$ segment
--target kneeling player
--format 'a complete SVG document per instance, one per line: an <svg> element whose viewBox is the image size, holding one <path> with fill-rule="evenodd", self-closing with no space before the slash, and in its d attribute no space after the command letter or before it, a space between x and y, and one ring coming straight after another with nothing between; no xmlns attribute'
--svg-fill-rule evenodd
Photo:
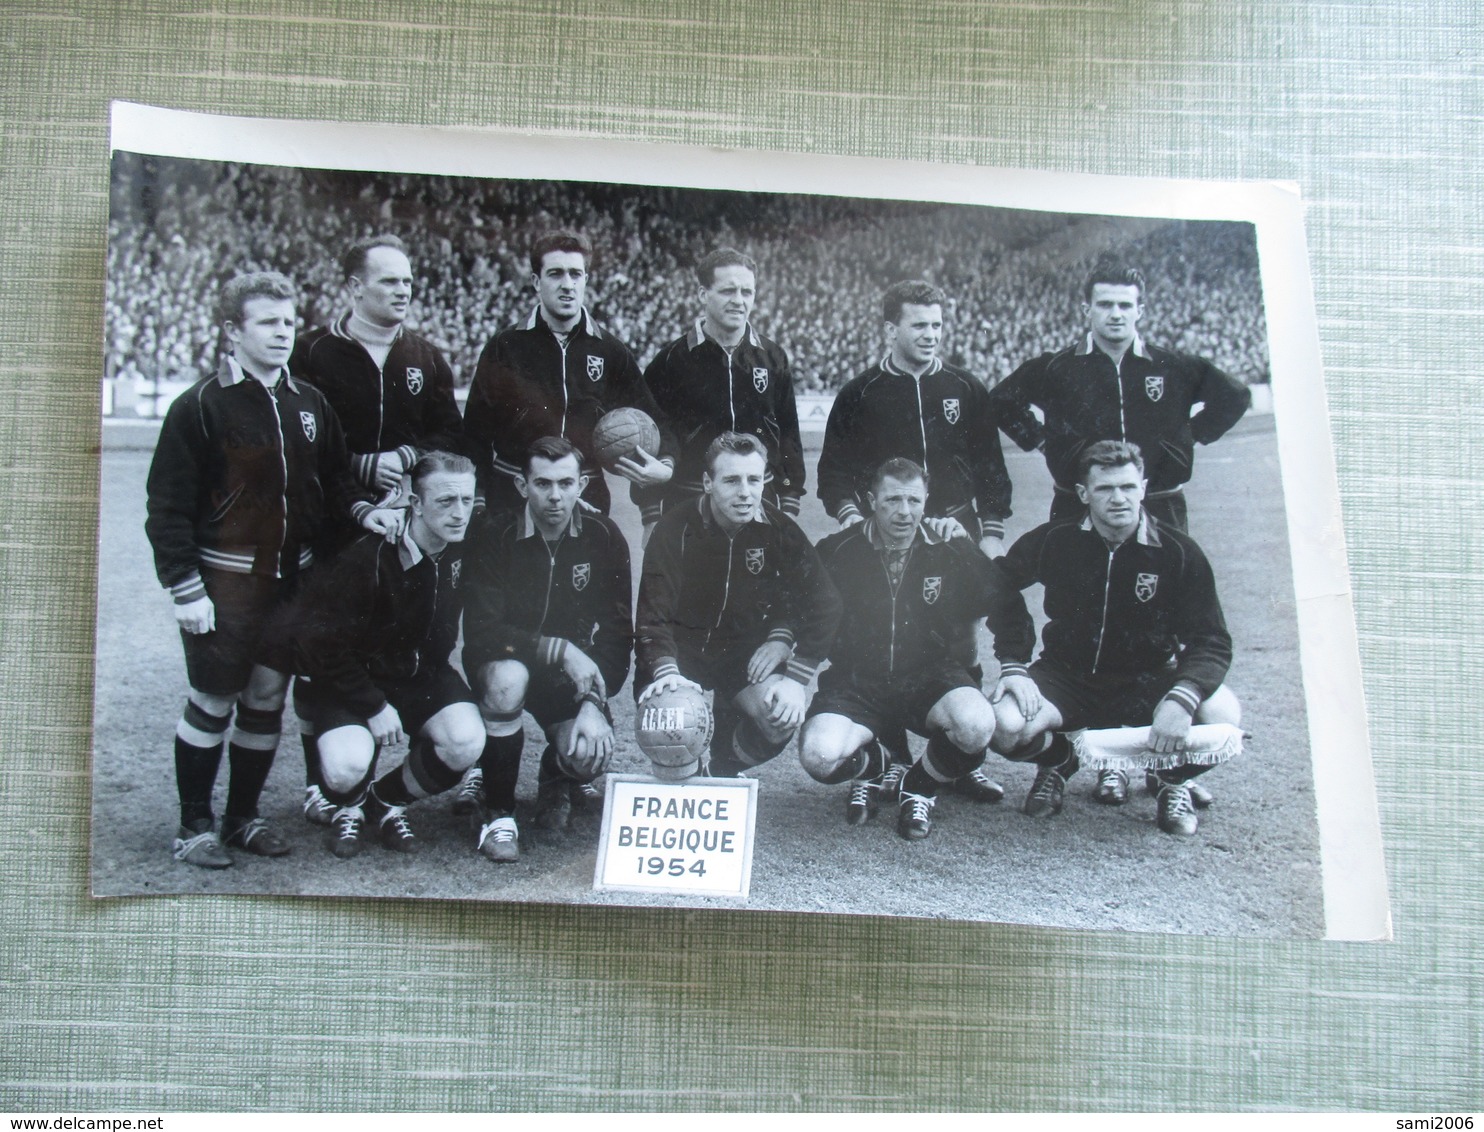
<svg viewBox="0 0 1484 1132"><path fill-rule="evenodd" d="M325 795L337 806L329 848L340 858L359 853L363 826L369 819L387 849L414 852L418 844L405 814L406 805L449 789L480 755L484 732L470 690L448 660L457 638L464 588L461 584L462 544L474 505L474 465L462 456L436 451L422 456L411 468L410 516L404 536L394 544L366 537L348 547L295 607L292 631L301 670L313 678L312 718L316 728ZM410 742L407 760L371 784L377 747L405 739Z"/></svg>
<svg viewBox="0 0 1484 1132"><path fill-rule="evenodd" d="M581 452L567 439L546 436L533 442L515 484L526 504L519 513L489 519L471 541L463 661L479 694L486 738L480 764L486 805L478 848L489 859L508 862L518 856L515 791L524 743L521 712L530 711L548 738L539 769L536 821L539 826L558 830L566 825L572 803L587 804L590 784L606 770L613 751L613 728L606 695L625 683L632 649L630 553L623 535L613 522L579 502L589 478L581 472Z"/></svg>
<svg viewBox="0 0 1484 1132"><path fill-rule="evenodd" d="M807 538L792 520L763 499L768 453L751 435L726 431L715 440L706 453L701 497L664 513L645 551L636 620L636 687L640 704L660 691L682 686L714 690L716 720L708 773L719 776L736 775L781 753L804 720L805 690L831 644L840 615L840 598ZM657 777L684 777L674 768L656 765Z"/></svg>
<svg viewBox="0 0 1484 1132"><path fill-rule="evenodd" d="M807 773L826 784L852 781L846 811L850 824L861 824L874 813L888 759L876 738L906 728L929 738L926 751L901 782L897 830L905 839L922 839L930 833L932 808L941 787L980 766L995 728L995 713L981 692L974 664L976 620L989 610L993 574L991 563L965 536L946 542L922 524L928 484L922 468L910 460L897 457L879 466L869 487L870 518L822 541L817 551L842 598L845 611L801 737L800 756Z"/></svg>
<svg viewBox="0 0 1484 1132"><path fill-rule="evenodd" d="M376 509L354 483L339 421L317 389L292 377L287 367L295 329L295 290L280 273L263 272L237 276L222 289L219 310L229 351L217 373L200 381L173 402L164 421L148 477L147 530L160 580L174 595L191 691L175 733L175 764L180 803L180 829L174 844L175 858L198 867L223 868L233 864L222 843L261 856L283 856L290 847L258 814L258 802L278 745L288 663L262 663L263 625L291 599L328 527L351 520L382 535L396 529L397 513ZM229 747L231 778L220 839L213 821L212 792L235 707L235 727Z"/></svg>
<svg viewBox="0 0 1484 1132"><path fill-rule="evenodd" d="M1240 723L1240 706L1223 683L1233 653L1208 560L1189 536L1152 518L1140 505L1144 494L1143 461L1137 445L1101 440L1080 456L1078 494L1088 511L1084 517L1045 524L1021 538L995 567L1002 574L1004 601L989 618L1002 673L993 697L998 722L993 748L1009 759L1038 762L1040 768L1023 808L1032 817L1051 816L1061 809L1065 782L1079 767L1063 731L1131 726L1150 728L1147 764L1155 768L1159 829L1179 836L1195 833L1197 821L1186 782L1210 768L1211 757L1189 749L1191 723ZM1036 583L1044 584L1043 652L1034 665L1029 664L1035 641L1035 626L1018 591Z"/></svg>

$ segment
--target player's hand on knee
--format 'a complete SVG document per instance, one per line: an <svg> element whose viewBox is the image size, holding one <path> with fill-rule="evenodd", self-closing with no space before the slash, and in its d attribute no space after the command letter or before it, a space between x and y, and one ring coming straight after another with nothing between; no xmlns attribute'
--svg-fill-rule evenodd
<svg viewBox="0 0 1484 1132"><path fill-rule="evenodd" d="M209 596L203 596L195 601L174 605L175 617L179 626L184 632L195 635L205 634L215 630L214 606Z"/></svg>
<svg viewBox="0 0 1484 1132"><path fill-rule="evenodd" d="M406 520L406 512L398 508L381 507L372 510L364 518L362 524L368 531L381 535L389 542L395 542L402 535Z"/></svg>
<svg viewBox="0 0 1484 1132"><path fill-rule="evenodd" d="M391 704L387 703L382 709L367 721L367 726L377 744L382 745L396 744L406 738L399 715Z"/></svg>
<svg viewBox="0 0 1484 1132"><path fill-rule="evenodd" d="M792 729L797 727L803 722L805 705L805 691L803 685L791 679L783 678L774 682L773 686L764 694L763 701L769 710L769 720L775 727Z"/></svg>
<svg viewBox="0 0 1484 1132"><path fill-rule="evenodd" d="M651 683L639 696L638 703L642 703L652 696L660 692L682 687L689 687L703 693L704 689L697 683L679 674L675 673L660 678Z"/></svg>
<svg viewBox="0 0 1484 1132"><path fill-rule="evenodd" d="M606 696L606 691L601 673L596 663L579 648L569 642L563 653L561 664L563 672L576 688L580 695L595 690Z"/></svg>
<svg viewBox="0 0 1484 1132"><path fill-rule="evenodd" d="M582 776L595 776L605 771L613 753L613 730L602 711L590 702L585 702L580 709L568 736L568 748L563 754L573 770Z"/></svg>
<svg viewBox="0 0 1484 1132"><path fill-rule="evenodd" d="M1021 675L1008 675L999 679L990 698L992 704L999 702L1008 696L1028 723L1040 712L1043 701L1039 688L1032 678Z"/></svg>
<svg viewBox="0 0 1484 1132"><path fill-rule="evenodd" d="M1162 754L1186 750L1186 742L1193 716L1180 704L1173 699L1164 699L1156 706L1150 731L1149 746L1154 752Z"/></svg>
<svg viewBox="0 0 1484 1132"><path fill-rule="evenodd" d="M793 650L789 644L775 640L764 641L752 655L748 663L747 676L751 683L760 683L780 668L792 654Z"/></svg>
<svg viewBox="0 0 1484 1132"><path fill-rule="evenodd" d="M621 458L615 462L614 468L616 472L640 487L651 487L667 483L673 476L673 467L670 463L658 459L641 448L635 447L633 455Z"/></svg>

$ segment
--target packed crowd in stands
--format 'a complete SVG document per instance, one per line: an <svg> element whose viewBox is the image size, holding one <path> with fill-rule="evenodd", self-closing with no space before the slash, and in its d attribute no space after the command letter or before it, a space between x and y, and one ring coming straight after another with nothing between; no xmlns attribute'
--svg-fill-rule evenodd
<svg viewBox="0 0 1484 1132"><path fill-rule="evenodd" d="M281 270L299 285L304 328L330 321L346 306L339 257L344 245L364 235L393 231L408 244L417 280L411 325L445 350L460 385L470 381L480 349L495 332L528 316L533 304L525 249L540 232L561 227L583 231L596 247L587 297L593 313L634 350L642 365L696 318L695 260L713 247L731 244L759 262L756 325L789 350L799 393L835 390L884 350L878 299L885 287L902 278L927 278L950 295L943 355L993 384L1036 354L1069 346L1083 327L1080 286L1090 263L1110 250L1144 271L1149 287L1142 330L1153 342L1203 356L1250 384L1269 380L1266 336L1253 231L1244 223L1126 220L953 205L586 184L294 170L116 154L114 163L107 279L105 378L188 382L215 370L221 343L212 308L218 288L228 277L247 270Z"/></svg>

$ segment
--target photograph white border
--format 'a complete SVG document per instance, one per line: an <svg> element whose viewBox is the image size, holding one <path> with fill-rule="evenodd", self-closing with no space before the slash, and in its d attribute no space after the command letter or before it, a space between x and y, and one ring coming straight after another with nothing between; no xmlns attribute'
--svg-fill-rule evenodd
<svg viewBox="0 0 1484 1132"><path fill-rule="evenodd" d="M111 107L111 147L151 155L317 168L484 177L511 177L944 202L1044 211L1178 219L1245 221L1255 225L1268 333L1277 434L1297 604L1297 618L1319 824L1326 939L1360 940L1391 938L1384 861L1359 664L1359 656L1299 190L1293 183L1225 183L1041 172L791 153L632 143L581 135L535 135L489 131L226 117L116 102Z"/></svg>

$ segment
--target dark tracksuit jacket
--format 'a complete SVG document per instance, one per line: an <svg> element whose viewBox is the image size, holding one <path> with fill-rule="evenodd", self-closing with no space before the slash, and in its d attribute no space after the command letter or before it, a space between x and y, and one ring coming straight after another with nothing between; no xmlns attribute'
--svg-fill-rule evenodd
<svg viewBox="0 0 1484 1132"><path fill-rule="evenodd" d="M729 537L712 514L709 497L703 496L662 516L645 551L636 618L636 695L658 678L678 672L684 676L687 659L735 657L741 649L749 653L768 640L781 640L796 649L783 674L807 686L829 649L841 614L841 599L807 538L792 520L765 502L758 515Z"/></svg>
<svg viewBox="0 0 1484 1132"><path fill-rule="evenodd" d="M1027 452L1043 444L1049 470L1060 493L1075 493L1078 455L1091 443L1108 439L1134 442L1141 448L1150 494L1174 492L1192 477L1194 443L1209 444L1223 435L1246 413L1252 399L1248 388L1204 359L1155 347L1136 338L1118 366L1095 344L1090 334L1077 346L1028 361L995 388L991 397L1010 437ZM1032 404L1043 411L1044 426L1024 410ZM1190 413L1196 402L1205 405L1193 418Z"/></svg>
<svg viewBox="0 0 1484 1132"><path fill-rule="evenodd" d="M1223 683L1232 659L1232 646L1208 560L1191 537L1156 521L1145 512L1135 535L1111 551L1089 518L1044 524L1016 541L1006 556L992 564L999 577L999 602L988 618L1003 673L1025 673L1036 641L1035 626L1019 591L1037 582L1044 585L1043 609L1048 620L1042 631L1043 658L1076 675L1122 677L1169 669L1175 683L1169 694L1192 712Z"/></svg>
<svg viewBox="0 0 1484 1132"><path fill-rule="evenodd" d="M368 494L354 482L338 417L318 389L283 372L271 390L228 359L215 376L203 379L171 402L148 474L146 533L152 546L158 578L180 604L206 596L200 573L201 567L273 578L289 578L312 563L316 547L324 548L331 524L358 522L372 509Z"/></svg>
<svg viewBox="0 0 1484 1132"><path fill-rule="evenodd" d="M997 579L988 560L968 538L943 541L925 527L919 530L894 593L873 520L868 519L823 540L816 549L842 598L844 613L829 655L830 667L821 677L821 685L879 686L950 659L968 669L975 664L977 620L987 614L995 603L993 589Z"/></svg>
<svg viewBox="0 0 1484 1132"><path fill-rule="evenodd" d="M462 543L450 544L436 557L425 554L407 533L393 545L377 534L367 534L345 549L328 570L321 572L295 602L288 622L298 671L314 679L316 695L327 696L367 720L387 705L383 685L410 682L446 668L457 639L463 602Z"/></svg>
<svg viewBox="0 0 1484 1132"><path fill-rule="evenodd" d="M455 398L452 370L440 351L430 341L404 329L398 331L383 366L379 367L362 344L348 333L348 313L330 325L298 339L290 364L291 370L320 388L340 418L356 477L369 488L374 487L377 462L384 453L398 452L404 469L411 468L417 450L463 451L462 422Z"/></svg>
<svg viewBox="0 0 1484 1132"><path fill-rule="evenodd" d="M480 356L466 406L464 425L466 452L476 461L481 489L491 508L518 511L523 504L512 482L524 467L530 443L543 436L563 436L582 453L583 469L591 478L583 498L606 515L611 500L603 472L594 456L591 434L601 416L619 406L641 409L655 420L661 432L660 456L675 458L675 442L667 421L651 397L631 351L585 312L564 346L536 309L523 324L501 331L486 346Z"/></svg>
<svg viewBox="0 0 1484 1132"><path fill-rule="evenodd" d="M622 533L612 521L579 505L560 543L548 545L525 509L515 515L498 515L481 522L468 547L463 663L470 676L492 661L514 659L532 671L560 664L566 646L577 646L600 668L608 696L617 692L628 676L633 641L630 550Z"/></svg>
<svg viewBox="0 0 1484 1132"><path fill-rule="evenodd" d="M818 471L818 492L828 513L842 523L870 510L864 499L873 473L887 459L903 457L923 465L929 474L928 515L951 515L977 536L1003 537L1003 520L1010 515L1011 487L1000 444L998 419L984 385L972 375L937 359L920 379L897 369L889 357L848 382L837 395L828 420Z"/></svg>
<svg viewBox="0 0 1484 1132"><path fill-rule="evenodd" d="M705 335L699 320L689 333L663 347L644 372L645 383L662 413L668 415L679 445L674 478L659 488L633 490L633 495L648 522L658 518L662 506L670 508L701 493L707 447L724 431L748 432L767 446L770 500L788 515L796 518L805 488L806 473L792 375L785 351L749 326L740 342L729 350Z"/></svg>

